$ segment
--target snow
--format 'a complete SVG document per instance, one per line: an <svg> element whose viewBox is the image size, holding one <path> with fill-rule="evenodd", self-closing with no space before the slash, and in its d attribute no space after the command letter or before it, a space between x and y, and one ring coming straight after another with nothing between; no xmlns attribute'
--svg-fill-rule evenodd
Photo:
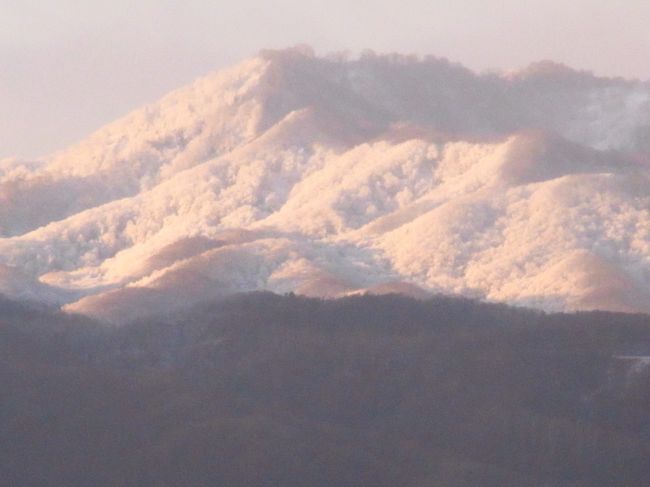
<svg viewBox="0 0 650 487"><path fill-rule="evenodd" d="M650 312L650 85L597 77L553 65L505 75L477 75L457 65L432 58L366 55L357 60L319 58L305 50L268 51L235 67L207 76L113 123L73 147L41 161L0 160L0 293L61 304L65 309L118 321L237 292L263 289L330 297L363 292L401 292L422 297L431 292L458 293L485 299L552 310L603 309Z"/></svg>

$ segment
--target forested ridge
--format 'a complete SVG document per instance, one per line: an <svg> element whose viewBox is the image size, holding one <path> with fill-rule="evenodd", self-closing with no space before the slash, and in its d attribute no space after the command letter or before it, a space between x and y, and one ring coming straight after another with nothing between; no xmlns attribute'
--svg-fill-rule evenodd
<svg viewBox="0 0 650 487"><path fill-rule="evenodd" d="M650 354L650 316L596 312L553 314L442 296L422 301L395 295L354 297L332 300L254 293L201 304L173 315L161 316L117 327L37 306L3 299L0 304L0 477L6 486L417 486L647 486L650 474L650 370L642 357Z"/></svg>

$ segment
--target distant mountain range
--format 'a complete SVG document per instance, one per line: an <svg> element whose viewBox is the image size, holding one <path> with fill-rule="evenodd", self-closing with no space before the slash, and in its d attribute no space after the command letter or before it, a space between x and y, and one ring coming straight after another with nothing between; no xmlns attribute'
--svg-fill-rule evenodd
<svg viewBox="0 0 650 487"><path fill-rule="evenodd" d="M0 294L50 303L102 319L119 321L244 291L263 290L329 297L361 293L397 292L418 296L445 293L552 310L600 309L650 312L650 83L601 78L546 61L508 74L477 74L443 59L367 54L355 59L316 56L304 47L266 53L201 79L109 125L73 147L39 161L0 160Z"/></svg>

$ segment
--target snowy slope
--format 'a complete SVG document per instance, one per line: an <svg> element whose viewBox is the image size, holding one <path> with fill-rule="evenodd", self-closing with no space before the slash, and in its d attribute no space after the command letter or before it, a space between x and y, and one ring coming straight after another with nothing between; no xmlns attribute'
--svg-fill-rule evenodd
<svg viewBox="0 0 650 487"><path fill-rule="evenodd" d="M478 75L443 60L367 54L356 60L320 58L303 48L263 53L239 65L207 77L113 123L72 148L41 161L0 160L0 292L63 304L65 308L117 321L240 291L263 289L333 297L356 292L460 293L480 298L551 309L602 309L650 311L650 84L597 77L548 62L508 75Z"/></svg>

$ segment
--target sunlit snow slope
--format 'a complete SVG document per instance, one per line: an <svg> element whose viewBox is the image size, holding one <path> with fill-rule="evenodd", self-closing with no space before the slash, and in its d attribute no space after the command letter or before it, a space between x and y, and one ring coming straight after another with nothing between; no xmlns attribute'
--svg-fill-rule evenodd
<svg viewBox="0 0 650 487"><path fill-rule="evenodd" d="M355 60L316 57L305 48L263 53L236 66L204 78L103 128L78 145L40 161L0 160L0 293L61 304L65 309L119 321L241 291L264 289L332 297L358 292L453 293L552 310L594 309L650 311L650 84L597 77L551 63L540 63L516 73L479 75L444 60L366 54Z"/></svg>

